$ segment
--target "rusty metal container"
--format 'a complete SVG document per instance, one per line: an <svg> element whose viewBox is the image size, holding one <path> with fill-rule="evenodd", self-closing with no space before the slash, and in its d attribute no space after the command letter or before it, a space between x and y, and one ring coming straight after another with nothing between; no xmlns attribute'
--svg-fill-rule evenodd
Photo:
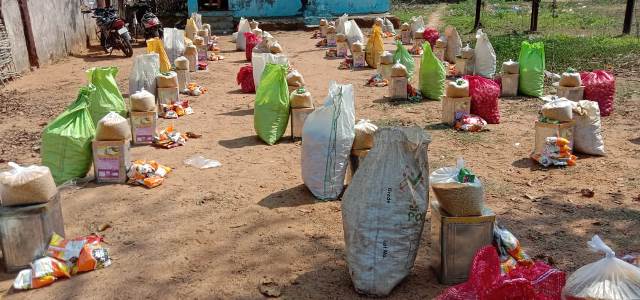
<svg viewBox="0 0 640 300"><path fill-rule="evenodd" d="M53 232L64 236L64 225L60 201L60 195L58 192L49 202L41 204L9 207L0 207L0 248L1 246L4 265L7 272L13 272L28 268L33 259L44 255L46 248L50 241Z"/></svg>
<svg viewBox="0 0 640 300"><path fill-rule="evenodd" d="M493 228L495 220L495 214L489 209L485 207L482 212L482 216L456 217L450 216L447 212L442 209L437 201L431 201L431 219L432 251L432 265L440 282L444 284L454 284L465 282L468 278L468 274L472 260L477 250L492 243L493 237Z"/></svg>

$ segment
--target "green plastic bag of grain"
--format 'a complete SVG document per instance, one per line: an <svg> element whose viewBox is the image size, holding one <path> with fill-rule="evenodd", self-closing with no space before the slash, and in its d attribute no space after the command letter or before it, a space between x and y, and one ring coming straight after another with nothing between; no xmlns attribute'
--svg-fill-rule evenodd
<svg viewBox="0 0 640 300"><path fill-rule="evenodd" d="M393 56L394 64L399 63L405 66L408 72L408 78L412 78L415 68L415 62L412 56L404 46L399 39L396 43L396 49Z"/></svg>
<svg viewBox="0 0 640 300"><path fill-rule="evenodd" d="M95 129L94 124L88 108L89 95L93 92L89 88L83 87L80 90L77 100L68 108L54 120L47 125L42 134L42 143L41 147L42 159L42 164L49 168L56 184L59 185L71 179L85 177L91 166L92 162L92 153L91 144L95 134Z"/></svg>
<svg viewBox="0 0 640 300"><path fill-rule="evenodd" d="M122 95L118 88L118 86L115 78L118 73L118 67L99 67L97 68L92 68L86 71L90 82L95 87L95 91L89 95L89 110L93 121L94 127L97 126L97 122L107 114L112 111L117 113L126 118L127 116L127 108Z"/></svg>
<svg viewBox="0 0 640 300"><path fill-rule="evenodd" d="M287 67L279 64L267 64L263 73L256 95L254 114L254 127L259 137L265 142L270 145L275 144L285 133L289 117L289 106L290 106L286 76L287 74Z"/></svg>
<svg viewBox="0 0 640 300"><path fill-rule="evenodd" d="M542 42L532 43L525 41L523 41L521 45L521 49L519 57L519 69L520 73L519 80L519 94L536 97L543 97L544 80L545 60L544 46Z"/></svg>
<svg viewBox="0 0 640 300"><path fill-rule="evenodd" d="M433 100L440 100L444 94L446 73L445 68L441 61L434 54L429 43L423 43L423 55L420 68L419 81L420 90L423 96L424 97Z"/></svg>

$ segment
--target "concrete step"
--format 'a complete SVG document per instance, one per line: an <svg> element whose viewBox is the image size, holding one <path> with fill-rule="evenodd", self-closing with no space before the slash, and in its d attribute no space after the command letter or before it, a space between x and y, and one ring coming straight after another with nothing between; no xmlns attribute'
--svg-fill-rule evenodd
<svg viewBox="0 0 640 300"><path fill-rule="evenodd" d="M230 16L202 16L202 23L210 24L213 34L221 34L225 32L233 32L235 28L234 23L233 17L229 15Z"/></svg>

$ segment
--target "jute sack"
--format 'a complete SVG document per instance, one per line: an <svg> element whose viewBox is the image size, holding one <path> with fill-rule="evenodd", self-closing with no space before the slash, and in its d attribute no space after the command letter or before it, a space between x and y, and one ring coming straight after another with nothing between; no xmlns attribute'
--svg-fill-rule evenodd
<svg viewBox="0 0 640 300"><path fill-rule="evenodd" d="M51 173L48 167L44 166L34 166L22 167L15 163L9 161L9 165L12 169L8 171L0 173L0 198L2 206L8 206L34 204L48 202L58 191Z"/></svg>
<svg viewBox="0 0 640 300"><path fill-rule="evenodd" d="M156 110L155 96L146 90L142 89L142 90L135 93L130 97L130 103L132 111L141 112L147 112Z"/></svg>
<svg viewBox="0 0 640 300"><path fill-rule="evenodd" d="M519 72L519 66L518 62L516 62L510 59L510 60L503 63L502 68L502 72L505 74L518 74Z"/></svg>
<svg viewBox="0 0 640 300"><path fill-rule="evenodd" d="M389 65L394 63L394 54L388 51L384 51L381 56L380 63L382 64Z"/></svg>
<svg viewBox="0 0 640 300"><path fill-rule="evenodd" d="M408 76L408 72L405 66L397 62L392 67L391 73L391 77L406 77Z"/></svg>
<svg viewBox="0 0 640 300"><path fill-rule="evenodd" d="M189 70L189 61L186 57L182 56L176 58L174 62L176 70Z"/></svg>
<svg viewBox="0 0 640 300"><path fill-rule="evenodd" d="M96 132L96 140L101 141L111 141L122 140L131 138L131 130L127 119L114 112L110 112L98 121Z"/></svg>
<svg viewBox="0 0 640 300"><path fill-rule="evenodd" d="M569 87L578 87L582 85L580 73L573 71L574 72L569 71L567 72L562 73L561 78L559 84L560 86Z"/></svg>

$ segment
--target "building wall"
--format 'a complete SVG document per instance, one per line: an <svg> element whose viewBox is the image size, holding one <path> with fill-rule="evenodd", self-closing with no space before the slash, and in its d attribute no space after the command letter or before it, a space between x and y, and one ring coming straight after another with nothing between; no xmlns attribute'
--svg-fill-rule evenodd
<svg viewBox="0 0 640 300"><path fill-rule="evenodd" d="M388 12L390 9L390 0L323 0L325 6L333 15L352 14L359 14L382 13Z"/></svg>
<svg viewBox="0 0 640 300"><path fill-rule="evenodd" d="M87 36L95 37L95 22L90 15L84 15L80 9L81 0L28 0L29 11L36 50L40 65L52 63L70 54L81 52L86 46ZM2 11L6 26L9 33L14 50L13 55L14 62L18 71L22 72L29 69L29 63L21 16L18 6L17 1L3 1Z"/></svg>
<svg viewBox="0 0 640 300"><path fill-rule="evenodd" d="M233 16L237 18L242 17L289 17L302 15L301 9L302 5L300 0L229 0L229 10L233 12ZM390 0L311 0L315 6L324 6L332 15L355 14L383 13L390 11ZM197 0L188 0L189 6L189 14L197 10Z"/></svg>

